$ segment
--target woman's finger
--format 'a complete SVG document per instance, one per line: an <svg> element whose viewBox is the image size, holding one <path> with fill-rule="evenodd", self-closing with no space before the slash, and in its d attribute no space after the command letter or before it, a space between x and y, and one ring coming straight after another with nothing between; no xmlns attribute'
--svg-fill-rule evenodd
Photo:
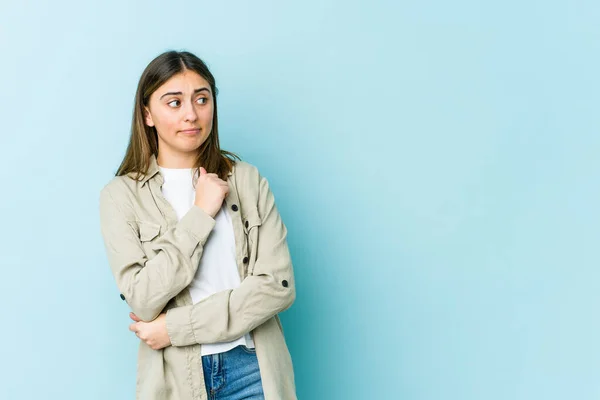
<svg viewBox="0 0 600 400"><path fill-rule="evenodd" d="M215 173L208 173L202 176L206 177L208 179L219 179L218 175Z"/></svg>
<svg viewBox="0 0 600 400"><path fill-rule="evenodd" d="M131 319L137 322L142 321L132 312L130 312L129 315Z"/></svg>

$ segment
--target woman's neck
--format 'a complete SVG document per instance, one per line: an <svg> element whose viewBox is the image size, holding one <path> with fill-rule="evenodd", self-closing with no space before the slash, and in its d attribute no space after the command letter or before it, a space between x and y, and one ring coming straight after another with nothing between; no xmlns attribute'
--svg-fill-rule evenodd
<svg viewBox="0 0 600 400"><path fill-rule="evenodd" d="M176 169L185 169L194 168L196 160L196 153L180 154L182 153L174 154L170 154L167 152L159 152L157 159L158 165L165 168Z"/></svg>

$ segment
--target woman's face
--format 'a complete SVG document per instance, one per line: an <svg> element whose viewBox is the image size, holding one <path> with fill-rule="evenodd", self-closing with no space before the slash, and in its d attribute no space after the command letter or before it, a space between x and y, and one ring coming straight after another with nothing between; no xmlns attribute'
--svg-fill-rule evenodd
<svg viewBox="0 0 600 400"><path fill-rule="evenodd" d="M158 137L159 152L171 154L195 152L205 141L211 133L214 106L213 97L209 83L194 71L186 70L171 78L151 94L148 105L145 109L145 121L148 126L155 126Z"/></svg>

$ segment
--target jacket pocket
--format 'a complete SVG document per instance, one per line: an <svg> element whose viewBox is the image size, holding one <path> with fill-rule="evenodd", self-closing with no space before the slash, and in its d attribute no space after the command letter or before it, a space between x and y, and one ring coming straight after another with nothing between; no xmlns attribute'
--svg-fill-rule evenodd
<svg viewBox="0 0 600 400"><path fill-rule="evenodd" d="M252 229L257 227L261 225L262 223L261 219L258 213L258 210L254 209L252 209L252 210L248 212L244 218L244 230L247 235L252 231Z"/></svg>
<svg viewBox="0 0 600 400"><path fill-rule="evenodd" d="M138 222L140 237L140 241L147 242L151 241L159 235L161 226L158 224L150 222L144 222L140 221Z"/></svg>
<svg viewBox="0 0 600 400"><path fill-rule="evenodd" d="M255 208L247 212L244 218L243 224L246 237L246 241L249 260L246 275L252 275L253 273L254 265L256 261L257 253L259 229L258 228L262 225L262 221L259 214L257 209Z"/></svg>

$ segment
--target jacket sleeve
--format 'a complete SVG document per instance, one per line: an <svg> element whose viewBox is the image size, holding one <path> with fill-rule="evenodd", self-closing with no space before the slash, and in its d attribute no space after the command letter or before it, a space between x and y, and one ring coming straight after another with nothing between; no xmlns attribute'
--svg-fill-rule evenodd
<svg viewBox="0 0 600 400"><path fill-rule="evenodd" d="M169 309L166 315L167 330L173 346L184 346L194 344L224 342L236 339L249 332L275 315L291 306L295 299L295 286L291 259L286 239L287 231L276 208L273 195L266 179L259 176L258 209L262 221L258 228L258 245L253 274L246 277L237 288L216 293L195 304Z"/></svg>
<svg viewBox="0 0 600 400"><path fill-rule="evenodd" d="M169 301L188 285L193 279L203 252L203 247L215 224L215 220L200 208L194 205L178 223L152 242L152 246L157 255L149 259L144 252L140 238L132 222L136 219L130 208L115 201L107 186L100 193L100 225L109 264L119 289L133 312L143 321L151 321L157 317Z"/></svg>

